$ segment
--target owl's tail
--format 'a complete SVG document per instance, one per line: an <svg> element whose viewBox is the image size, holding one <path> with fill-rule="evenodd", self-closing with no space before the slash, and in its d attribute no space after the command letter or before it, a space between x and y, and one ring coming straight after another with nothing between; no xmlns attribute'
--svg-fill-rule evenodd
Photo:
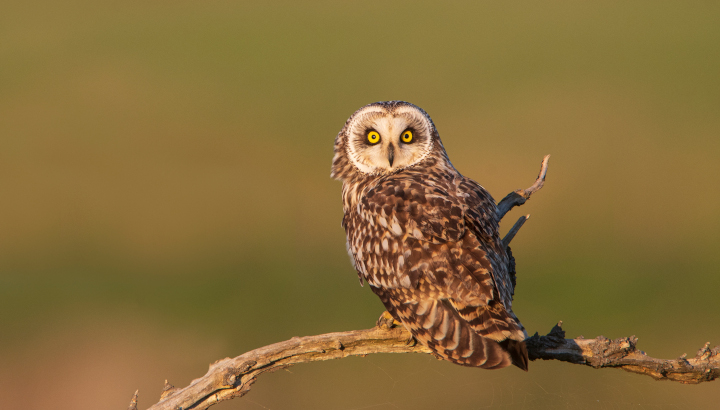
<svg viewBox="0 0 720 410"><path fill-rule="evenodd" d="M528 370L528 355L524 341L509 339L497 341L479 334L472 327L455 309L447 300L435 299L429 299L418 301L403 301L401 295L390 295L391 290L384 291L376 288L374 291L378 294L388 310L396 320L400 321L420 343L430 348L437 357L460 365L490 369L497 369L506 367L512 364L526 371Z"/></svg>
<svg viewBox="0 0 720 410"><path fill-rule="evenodd" d="M499 343L510 355L513 365L527 372L529 368L529 360L526 345L524 341L519 341L508 339Z"/></svg>

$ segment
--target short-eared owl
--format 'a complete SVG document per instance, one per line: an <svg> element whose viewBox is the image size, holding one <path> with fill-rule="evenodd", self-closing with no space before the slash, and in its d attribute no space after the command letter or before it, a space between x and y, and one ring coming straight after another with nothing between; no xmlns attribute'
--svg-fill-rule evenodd
<svg viewBox="0 0 720 410"><path fill-rule="evenodd" d="M437 356L458 364L491 369L501 368L513 364L527 371L528 358L524 340L527 334L511 308L515 282L514 261L499 239L497 210L494 200L482 186L459 173L450 162L433 122L424 110L407 102L391 101L371 104L355 111L336 138L331 176L343 182L342 194L344 211L343 226L346 231L348 252L362 282L366 281L394 319L402 323L418 341L431 349Z"/></svg>

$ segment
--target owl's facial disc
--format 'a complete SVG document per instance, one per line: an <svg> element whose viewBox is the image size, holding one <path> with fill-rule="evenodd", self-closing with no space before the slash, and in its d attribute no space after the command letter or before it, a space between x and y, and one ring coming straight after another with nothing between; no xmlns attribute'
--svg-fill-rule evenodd
<svg viewBox="0 0 720 410"><path fill-rule="evenodd" d="M350 159L359 171L369 174L386 174L414 165L420 161L430 152L432 144L431 130L429 122L422 114L413 107L402 107L391 113L387 113L379 107L368 107L367 112L360 112L349 128L347 149Z"/></svg>

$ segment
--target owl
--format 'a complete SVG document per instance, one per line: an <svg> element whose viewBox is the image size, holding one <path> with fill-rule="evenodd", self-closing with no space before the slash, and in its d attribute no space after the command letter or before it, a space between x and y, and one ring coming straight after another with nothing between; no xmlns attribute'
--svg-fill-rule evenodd
<svg viewBox="0 0 720 410"><path fill-rule="evenodd" d="M403 101L389 101L370 104L357 110L346 122L335 141L331 176L342 182L343 218L342 225L346 232L347 250L361 283L366 282L395 320L407 328L418 342L428 347L437 357L461 365L491 369L503 368L512 364L524 370L528 370L528 355L524 341L527 334L512 309L515 280L514 259L499 237L499 220L495 201L481 185L459 173L451 163L432 120L422 108Z"/></svg>

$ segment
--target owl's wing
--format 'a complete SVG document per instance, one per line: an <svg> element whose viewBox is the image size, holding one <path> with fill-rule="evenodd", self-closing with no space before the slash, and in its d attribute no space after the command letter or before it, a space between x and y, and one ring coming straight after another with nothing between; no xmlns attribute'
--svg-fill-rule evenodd
<svg viewBox="0 0 720 410"><path fill-rule="evenodd" d="M507 309L511 309L515 283L515 264L510 252L503 245L499 233L499 222L497 216L497 208L493 199L487 191L477 183L469 178L462 177L457 184L459 197L461 196L466 207L464 215L466 226L477 239L479 245L484 251L491 264L494 283L499 299Z"/></svg>
<svg viewBox="0 0 720 410"><path fill-rule="evenodd" d="M453 301L460 314L471 322L480 333L497 340L508 338L520 341L527 337L524 328L512 311L512 298L514 293L515 279L515 261L509 249L505 249L500 238L496 206L494 201L487 191L474 181L463 176L458 185L458 193L462 196L467 207L465 214L466 227L477 241L472 241L466 248L470 254L483 252L485 257L490 263L495 293L495 297L485 307L480 307L470 301L464 300ZM476 275L484 273L483 267L471 260L466 266Z"/></svg>
<svg viewBox="0 0 720 410"><path fill-rule="evenodd" d="M404 323L414 336L429 346L439 355L457 363L478 366L504 366L510 361L527 370L527 354L524 348L525 331L510 309L512 289L509 273L509 259L499 238L494 200L479 185L462 180L449 182L426 180L419 183L413 179L396 179L377 185L365 195L359 208L360 214L377 233L370 237L378 244L368 243L367 250L371 253L374 248L379 252L369 258L367 280L391 313ZM505 360L485 362L488 358L500 356L490 353L505 343Z"/></svg>

